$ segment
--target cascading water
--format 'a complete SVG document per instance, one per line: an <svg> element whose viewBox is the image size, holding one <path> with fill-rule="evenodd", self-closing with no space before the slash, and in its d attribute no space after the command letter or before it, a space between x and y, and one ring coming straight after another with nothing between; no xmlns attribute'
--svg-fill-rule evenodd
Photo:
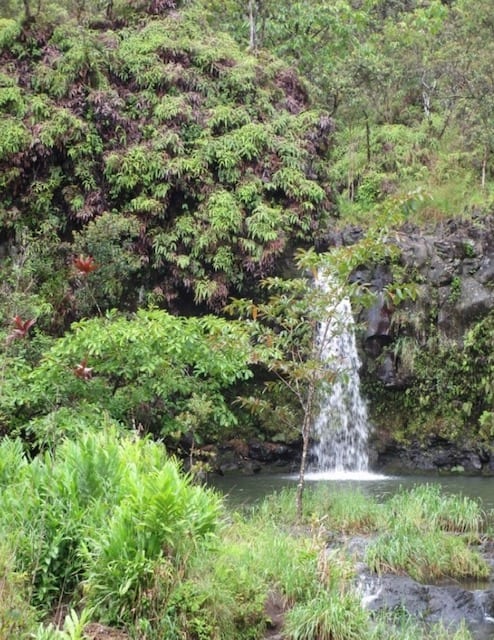
<svg viewBox="0 0 494 640"><path fill-rule="evenodd" d="M367 448L369 425L366 405L361 395L359 374L360 362L356 346L354 319L349 298L343 298L328 310L328 320L320 324L317 336L321 358L335 373L335 378L322 402L313 428L314 444L312 450L313 465L311 471L324 472L366 472L368 468L368 452ZM326 280L319 278L317 284L330 293L336 287Z"/></svg>

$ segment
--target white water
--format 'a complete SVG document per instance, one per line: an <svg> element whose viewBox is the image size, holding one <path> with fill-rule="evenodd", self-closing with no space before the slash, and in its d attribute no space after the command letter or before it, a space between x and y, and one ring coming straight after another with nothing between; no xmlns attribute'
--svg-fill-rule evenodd
<svg viewBox="0 0 494 640"><path fill-rule="evenodd" d="M368 447L369 423L366 405L361 395L359 374L360 362L356 346L353 315L350 302L346 297L328 308L328 320L320 324L318 338L321 357L334 372L336 376L321 404L319 414L316 418L313 431L314 441L312 452L314 463L305 478L310 479L353 479L358 480L375 479L377 476L368 472ZM322 278L317 283L329 293L336 288Z"/></svg>

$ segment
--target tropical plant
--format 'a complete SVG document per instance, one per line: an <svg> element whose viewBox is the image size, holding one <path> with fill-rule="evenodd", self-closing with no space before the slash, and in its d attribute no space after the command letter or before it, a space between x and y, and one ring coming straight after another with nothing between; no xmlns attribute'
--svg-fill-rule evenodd
<svg viewBox="0 0 494 640"><path fill-rule="evenodd" d="M0 528L12 551L12 565L15 570L29 577L31 601L48 611L53 603L69 597L75 605L84 583L84 599L101 619L129 623L145 613L154 601L151 589L156 571L165 580L164 567L170 566L170 581L187 564L189 556L203 540L214 533L220 511L220 500L210 491L194 485L191 478L181 473L176 462L168 457L162 445L129 437L120 437L115 430L106 428L98 434L91 433L60 445L55 455L49 453L21 467L14 480L2 487L0 494L1 509ZM12 445L6 439L0 447L7 452Z"/></svg>
<svg viewBox="0 0 494 640"><path fill-rule="evenodd" d="M248 379L252 374L249 368L250 349L247 333L240 323L209 316L198 318L178 318L160 310L140 311L133 316L124 316L114 312L104 317L78 322L72 332L57 340L29 372L16 369L10 378L8 370L4 409L9 412L14 396L16 408L11 425L33 434L39 446L46 446L56 434L53 430L56 424L75 433L85 424L89 424L98 412L140 431L150 431L161 436L180 435L188 429L199 442L227 429L237 422L224 396L224 391L238 381Z"/></svg>

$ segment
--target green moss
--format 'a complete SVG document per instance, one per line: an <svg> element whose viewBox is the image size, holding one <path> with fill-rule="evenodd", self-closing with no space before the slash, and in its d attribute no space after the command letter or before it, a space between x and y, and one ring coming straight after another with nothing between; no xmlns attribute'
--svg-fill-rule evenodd
<svg viewBox="0 0 494 640"><path fill-rule="evenodd" d="M409 388L398 390L389 390L377 382L371 382L375 371L368 371L364 383L364 389L371 401L371 406L374 418L380 424L386 424L396 440L406 442L414 438L425 442L431 436L440 436L453 441L467 441L488 444L492 437L489 416L494 407L494 396L490 382L494 373L494 360L490 346L494 329L494 314L491 313L472 327L465 336L463 345L441 338L435 331L429 338L427 344L414 349L413 358L408 361Z"/></svg>

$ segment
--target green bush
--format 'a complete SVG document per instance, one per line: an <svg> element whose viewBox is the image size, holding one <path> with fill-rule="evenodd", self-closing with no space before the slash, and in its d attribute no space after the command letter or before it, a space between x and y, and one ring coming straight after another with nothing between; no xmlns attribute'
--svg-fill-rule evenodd
<svg viewBox="0 0 494 640"><path fill-rule="evenodd" d="M48 453L21 467L15 481L3 487L0 496L0 532L12 549L14 568L27 576L33 587L31 597L33 602L47 611L52 603L66 599L80 599L82 584L84 600L91 604L99 617L113 621L131 621L144 607L143 600L162 564L171 566L172 576L186 566L189 556L205 538L214 533L220 510L220 501L212 492L193 485L190 478L181 474L176 462L168 458L162 446L148 441L121 437L113 430L107 429L98 434L91 433L60 445L55 454ZM14 444L5 439L0 446L0 459L13 453Z"/></svg>
<svg viewBox="0 0 494 640"><path fill-rule="evenodd" d="M235 425L236 419L225 397L226 390L240 380L251 377L248 361L250 348L246 332L240 324L210 316L199 318L175 317L163 311L154 309L149 311L142 310L131 316L111 312L105 317L83 321L73 326L73 331L53 343L41 360L31 371L6 371L8 394L0 399L0 411L11 412L11 420L33 435L39 446L46 446L57 440L55 428L60 426L68 433L74 433L98 411L116 421L164 436L191 431L198 440L213 436Z"/></svg>

